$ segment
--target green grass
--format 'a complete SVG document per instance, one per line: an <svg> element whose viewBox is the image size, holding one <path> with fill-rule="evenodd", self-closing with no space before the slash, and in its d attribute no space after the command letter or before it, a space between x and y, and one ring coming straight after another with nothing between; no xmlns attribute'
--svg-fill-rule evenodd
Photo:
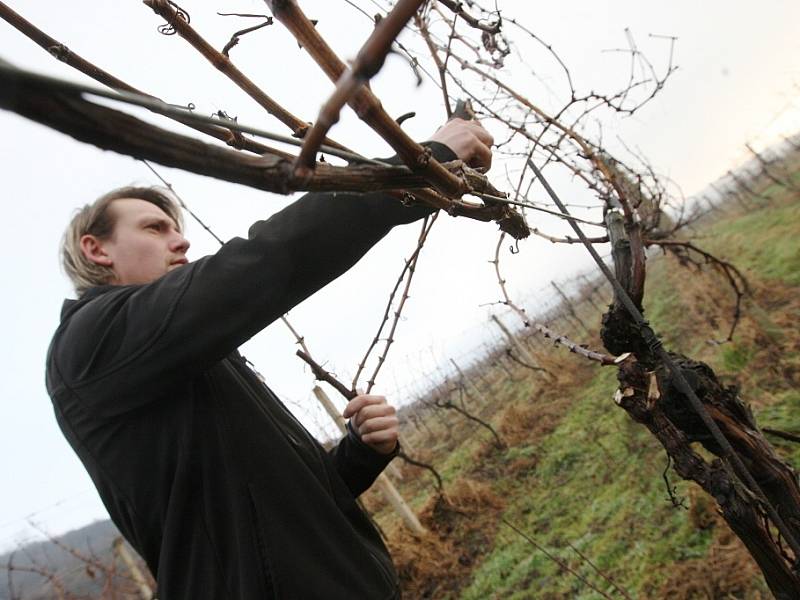
<svg viewBox="0 0 800 600"><path fill-rule="evenodd" d="M615 386L613 370L603 369L585 388L573 391L575 402L559 427L536 448L540 458L532 483L523 482L505 514L507 519L596 584L607 591L612 591L566 544L570 542L634 595L644 597L657 588L675 562L705 556L713 533L693 528L686 511L672 507L661 475L667 461L664 453L646 430L632 422L610 399ZM767 206L749 215L716 223L702 245L714 252L724 252L753 278L775 280L789 286L800 286L800 204ZM584 599L600 597L507 527L474 575L472 583L462 594L462 599L558 597ZM670 347L693 354L704 351L707 359L714 359L726 373L736 374L746 371L760 349L742 340L710 350L704 339L698 340L686 315L693 309L678 290L681 278L695 276L661 259L650 262L646 303L648 318ZM761 425L800 432L800 392L790 391L776 397L773 404L757 413ZM800 445L776 441L777 450L796 466L800 466ZM764 310L759 316L769 338L782 336ZM687 494L688 485L670 471L670 479L679 497Z"/></svg>
<svg viewBox="0 0 800 600"><path fill-rule="evenodd" d="M735 341L723 348L721 357L723 366L726 371L735 373L744 370L753 358L756 352L755 348L750 347L746 345L738 343Z"/></svg>
<svg viewBox="0 0 800 600"><path fill-rule="evenodd" d="M517 484L516 495L506 510L505 518L540 544L572 565L584 576L598 584L605 583L567 546L567 542L576 546L600 568L630 589L636 589L646 582L651 586L657 583L652 574L652 565L665 565L677 559L671 548L680 547L680 558L696 557L704 553L709 540L709 533L693 531L686 518L686 510L672 508L661 476L665 463L665 456L645 430L632 423L625 413L613 405L614 371L605 368L587 387L575 390L575 403L558 428L534 449L540 460L534 474ZM461 596L464 600L495 598L538 598L529 585L559 597L581 599L596 598L597 594L573 576L562 572L560 567L509 527L503 526L494 549L475 572L472 584ZM685 485L680 483L679 488L685 494Z"/></svg>
<svg viewBox="0 0 800 600"><path fill-rule="evenodd" d="M800 390L789 390L779 395L778 399L771 405L757 412L756 416L760 427L777 429L797 434L800 433ZM772 436L768 436L781 457L788 461L796 469L800 469L800 444L787 441Z"/></svg>
<svg viewBox="0 0 800 600"><path fill-rule="evenodd" d="M493 544L471 572L471 580L457 595L438 595L442 600L541 599L593 600L601 596L545 555L538 544L615 598L620 595L568 546L572 544L635 598L656 598L659 587L682 561L706 558L714 533L713 528L698 529L685 508L672 505L662 476L667 465L666 454L646 428L633 422L612 400L617 378L614 368L595 368L586 376L575 376L575 385L560 384L556 393L569 399L553 432L479 459L479 448L489 442L489 434L481 431L437 458L437 466L449 483L460 477L475 477L477 463L484 460L497 470L516 462L535 465L512 476L489 479L495 493L506 501L502 517L532 539L535 544L500 522ZM705 228L696 244L742 269L761 295L747 301L744 317L732 344L714 345L707 343L730 326L723 304L731 298L719 276L703 275L705 283L669 257L649 260L645 301L646 315L668 348L707 362L731 384L736 377L743 382L742 397L753 402L759 425L800 434L800 391L790 381L792 369L800 374L800 336L794 328L787 330L784 304L773 302L769 290L781 288L784 299L800 292L800 203L780 196L778 188L770 192L777 199L743 215L724 215ZM527 406L539 400L538 378L528 377L522 382L495 387L503 406ZM715 504L669 469L668 478L677 498L687 506L696 502L712 515ZM800 445L770 437L778 453L800 470ZM562 370L575 370L576 357L563 352ZM763 583L755 582L751 590L763 590Z"/></svg>
<svg viewBox="0 0 800 600"><path fill-rule="evenodd" d="M726 220L711 229L703 246L734 262L750 276L754 276L766 280L779 280L787 285L796 286L800 285L800 241L797 236L800 219L800 203L794 202L781 206L764 206L748 214L734 220Z"/></svg>

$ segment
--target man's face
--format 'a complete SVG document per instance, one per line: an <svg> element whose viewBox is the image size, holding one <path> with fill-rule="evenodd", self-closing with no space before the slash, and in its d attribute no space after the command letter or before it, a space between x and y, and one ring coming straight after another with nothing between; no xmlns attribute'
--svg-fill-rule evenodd
<svg viewBox="0 0 800 600"><path fill-rule="evenodd" d="M179 231L176 223L158 206L141 199L119 199L112 202L109 208L116 222L110 239L97 241L98 251L115 274L114 285L142 284L152 282L170 271L187 263L186 253L190 244Z"/></svg>

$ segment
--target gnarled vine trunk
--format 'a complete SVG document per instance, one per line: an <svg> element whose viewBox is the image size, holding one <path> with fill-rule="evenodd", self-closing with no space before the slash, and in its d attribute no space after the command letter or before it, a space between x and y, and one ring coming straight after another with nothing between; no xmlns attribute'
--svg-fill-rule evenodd
<svg viewBox="0 0 800 600"><path fill-rule="evenodd" d="M650 349L635 321L616 297L603 318L601 336L607 349L614 354L623 354L618 373L620 386L614 399L636 421L646 426L662 445L674 463L675 471L684 479L694 481L716 500L723 518L746 547L760 568L771 591L780 600L800 597L800 578L797 572L797 558L782 544L758 491L749 489L735 463L726 457L726 453L676 384L674 376ZM740 397L736 386L723 386L709 365L678 354L669 354L681 373L761 489L767 502L773 506L796 539L800 534L800 489L795 471L780 459L758 428L752 413ZM606 219L617 278L640 309L643 290L634 283L645 279L632 274L638 265L644 265L643 259L635 262L621 215L611 211ZM703 458L692 446L697 443L718 458L709 461Z"/></svg>

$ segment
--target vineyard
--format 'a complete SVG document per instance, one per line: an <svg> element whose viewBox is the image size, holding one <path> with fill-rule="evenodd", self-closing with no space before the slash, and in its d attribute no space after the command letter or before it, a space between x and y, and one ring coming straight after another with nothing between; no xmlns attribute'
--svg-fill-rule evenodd
<svg viewBox="0 0 800 600"><path fill-rule="evenodd" d="M680 481L669 471L667 455L642 427L636 424L612 400L616 374L611 369L594 366L563 349L522 331L531 350L557 377L551 381L509 360L501 369L503 349L475 366L467 376L481 395L464 391L457 380L442 386L441 394L462 394L495 428L508 447L498 450L490 433L448 411L423 405L414 406L425 426L414 429L412 414L404 431L415 431L409 438L414 448L437 466L445 481L450 507L438 504L424 473L413 470L400 485L432 531L430 546L421 546L400 531L374 495L366 504L376 510L414 598L597 598L626 596L605 578L613 579L631 598L770 598L757 567L698 486ZM737 384L781 457L800 468L800 445L779 435L799 431L797 377L800 375L799 339L794 324L800 314L797 236L800 233L800 205L795 194L775 187L766 192L770 199L744 213L730 202L724 210L710 215L698 233L708 248L742 266L752 288L735 341L725 345L709 344L729 314L731 300L718 276L676 269L676 258L655 256L651 263L646 299L654 328L664 333L666 345L677 350L699 356L732 384ZM599 330L600 314L589 300L589 293L597 293L599 302L608 302L609 289L590 290L577 307L583 320ZM570 326L565 309L560 323Z"/></svg>
<svg viewBox="0 0 800 600"><path fill-rule="evenodd" d="M210 118L146 93L75 53L0 2L0 17L55 57L114 91L105 91L0 63L0 107L88 144L137 158L172 192L155 163L269 192L381 192L385 201L440 209L426 217L389 295L382 321L363 357L348 369L329 368L329 357L314 353L314 331L300 331L291 313L282 318L310 375L329 386L313 392L343 432L342 401L373 390L391 353L427 242L441 229L439 214L499 230L491 266L496 276L489 337L463 361L428 362L420 395L401 409L401 453L361 501L392 553L405 597L445 599L526 598L792 598L800 596L800 487L795 469L800 467L799 380L800 253L800 150L796 136L760 152L748 147L751 158L711 186L715 193L689 199L638 152L604 137L598 114L610 122L634 115L658 96L674 74L675 37L657 35L659 60L651 60L626 30L626 47L614 51L627 61L628 74L618 89L584 91L556 50L525 25L474 2L401 0L374 19L374 27L352 63L343 63L296 1L267 2L271 15L227 14L259 24L235 32L221 51L206 41L184 8L168 0L144 0L159 21L158 33L184 42L290 131L288 137L245 124L220 109ZM504 171L492 180L484 165L464 160L438 161L402 128L411 113L393 119L369 84L391 54L400 54L418 78L420 68L438 87L447 119L491 121L495 128L495 154ZM9 598L147 597L153 583L118 540L111 555L106 549L80 550L55 538L50 541L77 562L68 575L25 554L5 556ZM313 122L295 116L235 67L236 56L264 28L281 25L335 86ZM593 268L552 286L557 301L544 306L523 303L509 273L512 255L524 254L528 237L589 252ZM502 71L513 56L513 34L537 46L559 79L546 103L521 93ZM367 158L331 138L346 105L397 153L395 162ZM148 110L183 126L180 134L124 112L116 103ZM396 40L405 27L416 33L415 50ZM222 244L222 240L180 200L187 212ZM77 578L90 591L69 589ZM225 144L199 141L198 132Z"/></svg>
<svg viewBox="0 0 800 600"><path fill-rule="evenodd" d="M752 599L770 597L756 564L697 485L679 480L668 469L667 455L647 433L612 402L616 375L522 329L519 339L556 378L552 380L507 357L507 345L497 345L464 373L465 381L449 380L436 392L402 411L402 430L416 457L433 464L444 480L444 498L437 496L434 479L424 470L398 462L403 479L394 480L428 532L421 538L409 533L379 492L371 490L363 499L387 538L409 598L660 598L671 600L730 597ZM800 207L796 194L774 185L763 190L767 198L745 211L731 198L706 217L696 230L708 248L740 265L752 287L734 343L709 345L730 313L731 296L716 274L675 269L676 258L656 255L650 263L651 283L646 294L651 321L672 348L702 357L731 384L737 384L781 457L800 469L798 378L800 374L800 341L794 324L798 318ZM583 294L572 299L582 320L597 331L601 307L611 295L607 286L585 286ZM503 444L499 449L489 430L443 406L448 399L464 405L495 429ZM560 306L553 322L574 329L565 306ZM110 558L101 545L97 562L108 566ZM117 576L120 589L132 589L129 579ZM51 597L52 589L41 597L31 591L20 598ZM67 580L79 590L73 569ZM90 581L83 567L76 579Z"/></svg>

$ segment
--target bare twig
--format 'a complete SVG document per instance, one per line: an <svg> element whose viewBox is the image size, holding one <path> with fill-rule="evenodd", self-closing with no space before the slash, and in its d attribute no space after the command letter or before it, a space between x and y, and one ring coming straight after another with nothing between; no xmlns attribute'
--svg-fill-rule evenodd
<svg viewBox="0 0 800 600"><path fill-rule="evenodd" d="M436 0L440 3L445 6L457 16L461 17L469 26L479 30L491 36L501 32L502 21L499 16L495 22L489 23L483 22L466 12L461 1L457 0Z"/></svg>
<svg viewBox="0 0 800 600"><path fill-rule="evenodd" d="M318 380L326 382L339 392L342 396L349 400L355 398L357 394L355 390L349 389L343 384L332 374L326 370L309 355L302 350L297 350L296 355L309 365L315 378Z"/></svg>
<svg viewBox="0 0 800 600"><path fill-rule="evenodd" d="M388 321L395 294L404 280L407 272L415 263L427 235L428 219L424 220L416 248L410 257L405 260L403 269L398 277L394 287L390 293L381 323L370 345L364 355L358 366L351 385L352 389L358 388L358 380L372 351L378 345L384 326Z"/></svg>
<svg viewBox="0 0 800 600"><path fill-rule="evenodd" d="M246 15L249 16L255 16L266 19L263 23L236 31L231 37L231 38L223 48L222 53L224 56L229 57L230 50L239 43L241 36L273 24L273 18L265 15ZM242 14L218 13L216 14L223 16L246 16Z"/></svg>
<svg viewBox="0 0 800 600"><path fill-rule="evenodd" d="M397 456L409 464L426 470L431 473L435 481L435 486L438 494L443 493L443 482L441 476L436 469L429 464L415 459L408 455L402 448L398 453Z"/></svg>
<svg viewBox="0 0 800 600"><path fill-rule="evenodd" d="M286 315L281 317L281 320L287 328L288 328L295 338L297 343L301 348L306 355L310 356L310 352L308 348L305 343L305 338L299 334L289 321ZM354 385L352 389L355 389L355 385Z"/></svg>
<svg viewBox="0 0 800 600"><path fill-rule="evenodd" d="M336 89L320 111L317 120L306 134L303 146L295 164L295 168L300 176L315 166L317 152L330 128L339 120L339 114L343 106L351 101L363 87L381 68L394 40L415 13L424 0L399 0L389 14L380 21L357 55L352 67L344 72L336 81ZM358 111L359 105L354 103L353 108ZM364 95L364 102L368 102L369 96Z"/></svg>
<svg viewBox="0 0 800 600"><path fill-rule="evenodd" d="M55 595L56 600L76 600L74 595L68 593L66 587L59 577L50 570L35 564L25 565L21 566L13 564L13 552L7 564L3 568L8 571L9 583L9 589L12 599L16 599L21 598L16 594L11 581L13 572L25 572L38 575L47 580L51 587L52 591Z"/></svg>
<svg viewBox="0 0 800 600"><path fill-rule="evenodd" d="M497 277L503 296L502 303L512 309L521 319L525 327L529 327L540 333L547 339L552 339L555 345L564 345L572 352L603 365L614 365L616 357L591 350L570 340L565 336L556 333L544 324L531 321L526 312L511 300L506 287L506 280L502 277L499 264L500 258L500 251L505 234L501 234L496 247L494 260L490 261L494 266Z"/></svg>
<svg viewBox="0 0 800 600"><path fill-rule="evenodd" d="M415 24L427 46L438 72L446 114L448 120L452 117L453 113L447 88L447 71L446 64L450 54L450 43L454 36L451 34L448 44L445 61L442 61L439 56L438 51L433 41L425 20L418 15L414 15ZM457 15L453 19L453 32L455 27Z"/></svg>
<svg viewBox="0 0 800 600"><path fill-rule="evenodd" d="M423 174L435 188L447 196L459 197L468 190L466 184L459 178L446 171L421 145L412 140L386 112L375 95L367 88L361 87L349 103L359 117L377 132L398 154L405 164L413 170ZM335 54L300 8L295 0L265 0L276 19L285 25L303 47L332 81L337 83L346 70L346 66Z"/></svg>
<svg viewBox="0 0 800 600"><path fill-rule="evenodd" d="M545 372L554 378L553 374L547 369L534 365L529 364L513 353L513 349L509 347L506 349L505 354L508 358L527 369L539 372Z"/></svg>
<svg viewBox="0 0 800 600"><path fill-rule="evenodd" d="M702 264L709 264L725 277L735 294L735 301L734 312L730 329L726 338L715 343L722 343L731 341L741 316L741 304L744 296L750 293L749 283L740 270L731 263L718 258L710 253L703 250L692 242L671 240L645 240L645 245L657 245L668 251L676 257L680 264L687 266L692 265L700 270ZM703 262L701 263L691 257L692 251L702 258Z"/></svg>
<svg viewBox="0 0 800 600"><path fill-rule="evenodd" d="M763 432L786 440L791 442L800 443L800 435L779 430L772 428L765 427L761 429Z"/></svg>
<svg viewBox="0 0 800 600"><path fill-rule="evenodd" d="M411 257L407 259L406 264L396 285L392 291L387 306L387 311L378 333L375 338L377 340L383 325L388 319L388 313L399 285L404 276L406 283L400 301L394 313L394 317L387 337L385 341L384 351L379 357L378 362L368 381L367 394L373 387L378 374L385 361L392 343L406 302L409 297L410 286L415 272L420 253L435 222L438 214L434 214L431 218L423 223L423 228L417 243L417 247ZM370 351L364 357L365 362Z"/></svg>
<svg viewBox="0 0 800 600"><path fill-rule="evenodd" d="M63 44L54 39L27 21L0 1L0 18L2 18L47 51L57 59L85 74L97 81L113 89L139 94L157 100L158 98L141 91L101 69L69 49ZM246 150L259 154L269 153L289 157L290 155L244 137L233 130L216 125L199 123L195 121L188 121L176 115L170 115L173 119L237 148Z"/></svg>
<svg viewBox="0 0 800 600"><path fill-rule="evenodd" d="M151 8L154 12L166 20L170 26L216 68L222 72L269 113L292 130L294 137L303 138L309 125L284 108L269 96L233 64L228 56L218 51L201 36L195 30L188 22L181 17L177 9L168 0L144 0L144 4ZM342 149L347 148L327 139L325 144Z"/></svg>
<svg viewBox="0 0 800 600"><path fill-rule="evenodd" d="M495 446L499 451L507 447L505 443L491 424L484 420L476 416L463 407L463 398L460 406L450 400L439 397L433 400L433 404L435 407L448 410L453 410L463 416L467 419L476 423L491 433L493 437ZM464 390L462 381L455 390L462 394Z"/></svg>
<svg viewBox="0 0 800 600"><path fill-rule="evenodd" d="M548 240L553 243L575 244L582 243L578 238L567 236L559 238L544 233L535 227L530 229L534 235ZM608 243L608 236L598 236L600 237L587 238L590 243Z"/></svg>

